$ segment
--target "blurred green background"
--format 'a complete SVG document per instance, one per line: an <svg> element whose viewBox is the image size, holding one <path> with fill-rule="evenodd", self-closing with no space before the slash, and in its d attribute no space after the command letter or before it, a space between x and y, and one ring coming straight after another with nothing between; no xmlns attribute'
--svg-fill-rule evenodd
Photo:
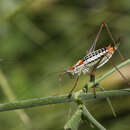
<svg viewBox="0 0 130 130"><path fill-rule="evenodd" d="M130 46L129 42L130 38L130 0L121 1L123 0L97 0L87 1L82 0L78 1L68 0L70 1L60 0L32 0L28 1L16 0L0 0L0 54L1 60L0 65L1 73L1 77L4 77L5 81L0 77L0 102L3 103L15 100L19 100L40 97L45 97L55 95L68 93L72 88L74 80L72 80L66 75L62 80L62 88L58 87L58 74L66 68L76 63L80 58L84 56L89 49L98 31L99 26L102 21L106 21L115 39L121 36L124 38L120 47L121 52L126 58L129 58L130 52ZM61 130L75 109L73 102L64 104L50 105L26 109L20 113L16 111L0 112L0 130L54 130ZM105 100L106 99L100 100L86 101L88 109L91 113L102 125L110 130L130 130L130 96L124 96L122 97L116 97L112 98L112 102L117 114L117 118L114 118ZM122 79L118 73L116 72L100 83L106 90L128 88L127 84ZM97 49L109 45L111 42L105 30L103 30L102 35L97 44ZM111 64L107 63L96 72L96 77L100 76L112 68ZM88 76L81 76L77 89L80 90L88 80ZM130 71L130 66L127 66L121 69L122 73L129 78L130 76L129 69ZM116 53L111 60L115 64L121 63L120 56ZM92 129L89 125L82 122L81 123L79 130ZM7 93L11 90L13 94Z"/></svg>

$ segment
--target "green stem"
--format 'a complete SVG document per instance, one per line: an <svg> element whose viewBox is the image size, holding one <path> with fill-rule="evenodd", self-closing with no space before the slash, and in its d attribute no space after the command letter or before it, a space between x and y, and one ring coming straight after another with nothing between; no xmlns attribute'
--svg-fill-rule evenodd
<svg viewBox="0 0 130 130"><path fill-rule="evenodd" d="M109 97L107 97L106 100L112 112L114 117L116 117L116 113L113 106ZM105 91L103 87L99 86L96 87L99 88L104 92Z"/></svg>
<svg viewBox="0 0 130 130"><path fill-rule="evenodd" d="M94 82L89 82L87 88L88 86L88 89L93 87L95 85L93 84L97 84L101 81L106 78L114 72L117 71L116 68L114 68L112 69L106 73L102 76L95 80L95 83L92 83ZM117 66L115 66L119 69L123 67L128 64L130 64L130 59L127 60L123 62Z"/></svg>
<svg viewBox="0 0 130 130"><path fill-rule="evenodd" d="M4 111L13 110L19 109L30 108L43 105L55 104L60 103L71 102L76 100L72 97L69 99L68 98L68 94L65 95L53 96L52 96L44 98L36 98L24 100L19 101L15 101L3 104L0 104L0 111ZM117 96L130 95L130 89L124 89L120 90L115 90L100 92L100 91L96 93L96 99L110 97ZM86 93L88 94L82 93L79 97L80 100L86 100L95 99L93 95L93 93Z"/></svg>
<svg viewBox="0 0 130 130"><path fill-rule="evenodd" d="M83 116L84 116L94 125L99 129L102 130L106 130L106 128L105 128L96 120L95 119L89 112L86 107L85 105L82 105L83 112Z"/></svg>
<svg viewBox="0 0 130 130"><path fill-rule="evenodd" d="M68 120L64 127L65 130L78 130L79 125L81 120L82 113L82 109L80 107L80 105L79 105L77 110L74 114L69 121Z"/></svg>
<svg viewBox="0 0 130 130"><path fill-rule="evenodd" d="M116 68L114 68L112 69L99 78L95 81L95 83L99 83L101 81L106 78L114 72L116 71ZM117 68L119 69L123 67L128 64L130 64L130 59L127 60L118 65Z"/></svg>

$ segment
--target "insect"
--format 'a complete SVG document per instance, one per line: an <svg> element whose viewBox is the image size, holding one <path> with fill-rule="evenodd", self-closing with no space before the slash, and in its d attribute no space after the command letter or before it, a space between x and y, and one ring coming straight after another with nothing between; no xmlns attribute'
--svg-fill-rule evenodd
<svg viewBox="0 0 130 130"><path fill-rule="evenodd" d="M114 53L118 48L119 47L121 38L119 38L116 42L114 39L112 35L106 22L102 22L99 28L99 30L95 39L93 43L91 48L89 49L88 54L81 59L74 65L68 68L63 72L59 74L59 80L61 80L61 77L65 74L70 74L68 75L73 76L77 75L77 77L75 81L74 86L71 91L70 90L69 97L70 97L73 91L76 87L80 76L82 72L84 74L89 74L90 76L90 81L94 81L95 77L94 74L95 70L101 67L106 63L107 63ZM109 36L112 41L111 45L107 46L107 47L96 50L95 51L96 44L99 38L101 32L103 28L104 27L105 27L107 32ZM127 81L127 77L126 79L121 72L120 72L116 66L111 63L113 65L123 78L123 79ZM118 51L118 52L122 59L124 60L124 58L121 54L119 50ZM95 87L94 89L94 96L95 94Z"/></svg>

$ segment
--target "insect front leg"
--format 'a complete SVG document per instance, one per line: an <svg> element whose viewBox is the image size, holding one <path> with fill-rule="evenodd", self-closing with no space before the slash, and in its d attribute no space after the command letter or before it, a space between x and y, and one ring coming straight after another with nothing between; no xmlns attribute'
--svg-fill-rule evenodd
<svg viewBox="0 0 130 130"><path fill-rule="evenodd" d="M78 82L81 72L79 72L77 77L74 83L74 86L69 93L68 97L69 99L72 95L72 93L77 86Z"/></svg>

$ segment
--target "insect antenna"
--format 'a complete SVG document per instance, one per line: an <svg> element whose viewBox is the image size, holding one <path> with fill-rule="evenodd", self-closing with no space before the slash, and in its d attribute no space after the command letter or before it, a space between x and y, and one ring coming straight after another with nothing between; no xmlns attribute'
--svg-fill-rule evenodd
<svg viewBox="0 0 130 130"><path fill-rule="evenodd" d="M61 87L61 83L62 77L68 72L64 71L62 72L58 75L59 79L58 77L59 84L59 87Z"/></svg>

